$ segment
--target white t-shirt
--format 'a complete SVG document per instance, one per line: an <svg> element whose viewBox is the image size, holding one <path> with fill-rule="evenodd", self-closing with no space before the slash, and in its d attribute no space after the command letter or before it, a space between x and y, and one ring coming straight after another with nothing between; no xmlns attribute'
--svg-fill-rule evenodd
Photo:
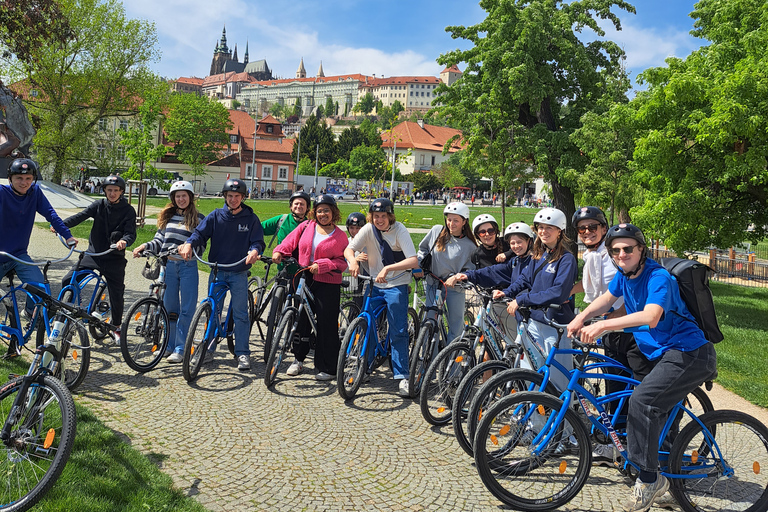
<svg viewBox="0 0 768 512"><path fill-rule="evenodd" d="M367 223L349 243L348 247L355 251L365 251L368 255L368 263L370 275L375 277L384 267L378 242L373 231L373 223ZM383 240L387 242L393 251L403 251L405 258L416 256L416 251L412 240L405 226L399 222L395 222L388 231L382 233ZM388 281L384 283L375 283L375 287L388 288L410 283L412 277L410 272L394 271L387 274ZM391 278L402 273L404 274L395 279Z"/></svg>
<svg viewBox="0 0 768 512"><path fill-rule="evenodd" d="M583 254L582 258L584 262L582 283L585 293L584 302L590 303L607 291L610 283L613 279L617 271L611 262L611 258L603 242L596 250L586 250ZM621 296L612 306L614 310L621 308L624 302Z"/></svg>

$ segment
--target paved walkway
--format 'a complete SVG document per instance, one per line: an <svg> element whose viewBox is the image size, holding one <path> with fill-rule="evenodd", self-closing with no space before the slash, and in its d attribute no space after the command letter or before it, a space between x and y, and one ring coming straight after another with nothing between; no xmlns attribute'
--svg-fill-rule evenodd
<svg viewBox="0 0 768 512"><path fill-rule="evenodd" d="M96 344L92 353L90 371L76 398L134 447L160 461L160 468L172 477L175 485L212 511L297 510L435 511L439 510L496 511L503 507L483 486L471 461L455 442L451 426L433 429L423 420L417 403L398 397L390 374L378 371L353 402L346 403L338 396L334 384L315 382L311 367L298 377L280 379L270 392L262 383L265 365L255 357L251 373L240 373L221 350L213 366L205 366L195 384L189 385L182 379L180 366L163 362L155 371L138 376L124 364L118 347ZM586 487L564 510L593 511L618 510L630 491L615 470L594 467ZM130 260L127 272L126 306L146 292L148 282L139 275L143 260ZM49 232L34 229L29 252L34 256L51 256L64 250ZM746 410L747 403L731 393L720 389L713 396L718 406ZM255 335L251 341L254 354L263 347ZM66 267L51 269L51 278L63 275ZM208 276L201 273L201 297Z"/></svg>

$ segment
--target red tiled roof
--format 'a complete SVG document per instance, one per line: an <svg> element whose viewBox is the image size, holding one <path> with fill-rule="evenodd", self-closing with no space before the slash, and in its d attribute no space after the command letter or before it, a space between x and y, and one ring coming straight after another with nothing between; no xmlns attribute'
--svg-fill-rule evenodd
<svg viewBox="0 0 768 512"><path fill-rule="evenodd" d="M448 140L457 135L461 135L461 131L452 128L436 126L424 124L423 129L417 122L406 121L399 124L392 129L393 134L390 138L390 132L382 132L381 137L383 147L391 148L393 145L391 139L397 140L397 147L405 149L410 148L437 151L442 151L445 144ZM459 139L453 142L448 152L455 152L463 148Z"/></svg>
<svg viewBox="0 0 768 512"><path fill-rule="evenodd" d="M437 84L442 83L438 77L428 76L404 76L402 77L374 78L368 80L365 84L361 84L361 87L376 87L386 85L395 85L415 83L432 84Z"/></svg>
<svg viewBox="0 0 768 512"><path fill-rule="evenodd" d="M441 74L447 72L453 72L461 74L462 73L459 69L457 65L454 64L454 65L449 68L447 66L442 72L441 70Z"/></svg>
<svg viewBox="0 0 768 512"><path fill-rule="evenodd" d="M256 81L251 75L245 72L239 73L233 71L231 72L208 76L203 80L202 87L208 87L215 86L233 82L244 82L255 83Z"/></svg>
<svg viewBox="0 0 768 512"><path fill-rule="evenodd" d="M195 77L179 77L175 82L184 84L188 84L198 86L202 86L204 82L204 79Z"/></svg>
<svg viewBox="0 0 768 512"><path fill-rule="evenodd" d="M264 86L270 86L287 84L295 82L313 82L317 83L332 82L345 81L349 79L362 82L371 78L361 74L351 74L349 75L341 75L321 77L294 78L286 79L280 79L264 81L256 81L253 83Z"/></svg>

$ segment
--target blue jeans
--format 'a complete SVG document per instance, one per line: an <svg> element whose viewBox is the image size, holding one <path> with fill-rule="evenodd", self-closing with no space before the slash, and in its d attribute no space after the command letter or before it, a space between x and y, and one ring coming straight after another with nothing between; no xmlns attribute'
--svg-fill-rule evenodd
<svg viewBox="0 0 768 512"><path fill-rule="evenodd" d="M169 331L169 339L166 351L175 352L181 354L183 351L190 323L196 307L199 282L197 264L195 260L190 261L172 260L168 259L165 276L166 288L164 298L164 305L169 315L170 320Z"/></svg>
<svg viewBox="0 0 768 512"><path fill-rule="evenodd" d="M409 360L408 347L409 343L408 328L408 295L407 284L394 287L386 288L373 287L371 297L381 296L385 299L387 306L388 335L390 340L392 365L395 379L407 379L409 375ZM372 356L372 350L368 356Z"/></svg>
<svg viewBox="0 0 768 512"><path fill-rule="evenodd" d="M248 297L247 293L248 271L233 272L220 270L218 273L217 281L229 284L230 294L230 301L232 305L232 313L234 317L234 326L235 356L245 355L250 356L249 338L250 334L250 322L248 312ZM209 285L213 278L213 273L211 273L209 279ZM223 307L223 303L219 303L219 308Z"/></svg>
<svg viewBox="0 0 768 512"><path fill-rule="evenodd" d="M465 293L464 289L458 288L453 289L448 288L446 299L446 303L448 314L448 338L445 342L449 343L453 341L462 334L464 326L465 297ZM436 282L431 278L426 280L426 305L430 306L434 305L438 286ZM434 318L434 313L430 317Z"/></svg>
<svg viewBox="0 0 768 512"><path fill-rule="evenodd" d="M532 347L527 340L518 335L518 344L524 340L524 345L526 349L524 358L521 362L521 367L537 370L543 365L550 351L557 341L557 330L554 328L535 320L531 319L528 325L528 332L531 338L537 342L543 350L543 352L534 344ZM563 375L559 370L552 367L550 374L550 380L559 391L565 390L571 377ZM554 358L570 372L573 368L573 356L569 354L559 354ZM565 332L558 348L565 349L573 348L570 341ZM529 348L536 358L532 364L528 352Z"/></svg>
<svg viewBox="0 0 768 512"><path fill-rule="evenodd" d="M8 272L13 269L21 282L24 283L43 283L44 277L39 267L26 265L17 262L12 260L9 260L4 262L0 262L0 279ZM19 255L13 255L24 261L33 261L26 253ZM25 306L26 311L31 314L32 312L33 304L31 303Z"/></svg>

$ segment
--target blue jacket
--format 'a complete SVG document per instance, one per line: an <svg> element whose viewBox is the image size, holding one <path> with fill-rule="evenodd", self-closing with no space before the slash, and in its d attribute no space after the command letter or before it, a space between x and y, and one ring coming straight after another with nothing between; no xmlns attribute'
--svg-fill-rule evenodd
<svg viewBox="0 0 768 512"><path fill-rule="evenodd" d="M574 317L574 304L570 299L571 291L578 275L578 263L573 253L567 252L559 259L553 262L547 262L548 252L538 260L534 260L528 265L520 276L507 288L503 290L506 296L515 298L519 306L558 304L562 305L561 309L554 313L548 313L547 316L559 323L569 323ZM545 323L545 312L541 310L532 310L530 318ZM541 270L536 272L542 266Z"/></svg>
<svg viewBox="0 0 768 512"><path fill-rule="evenodd" d="M42 191L37 185L33 184L24 196L20 196L13 192L12 187L5 185L0 185L0 250L16 256L25 255L27 251L36 213L40 213L56 230L60 234L66 239L72 236L70 231L56 213ZM8 261L8 258L0 258L0 261Z"/></svg>
<svg viewBox="0 0 768 512"><path fill-rule="evenodd" d="M213 211L199 224L187 241L194 249L204 246L210 238L211 245L208 260L222 264L228 264L236 262L242 259L252 250L256 250L262 255L265 248L262 225L258 217L249 206L242 204L242 210L237 214L233 216L226 206ZM235 272L248 270L251 266L243 264L226 270Z"/></svg>
<svg viewBox="0 0 768 512"><path fill-rule="evenodd" d="M496 289L505 289L518 278L531 261L531 255L521 257L516 256L509 259L505 262L475 270L465 271L469 281L482 287Z"/></svg>

